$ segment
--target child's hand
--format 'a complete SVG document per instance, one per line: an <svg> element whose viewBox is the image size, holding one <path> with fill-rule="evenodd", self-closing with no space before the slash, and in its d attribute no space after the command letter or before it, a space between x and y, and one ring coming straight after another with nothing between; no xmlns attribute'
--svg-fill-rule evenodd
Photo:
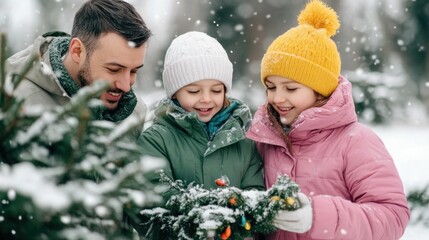
<svg viewBox="0 0 429 240"><path fill-rule="evenodd" d="M279 211L273 220L274 225L279 229L291 232L302 233L306 232L311 229L312 223L312 209L310 201L308 197L304 193L298 192L298 198L302 206L298 209L293 211L289 211L285 210Z"/></svg>

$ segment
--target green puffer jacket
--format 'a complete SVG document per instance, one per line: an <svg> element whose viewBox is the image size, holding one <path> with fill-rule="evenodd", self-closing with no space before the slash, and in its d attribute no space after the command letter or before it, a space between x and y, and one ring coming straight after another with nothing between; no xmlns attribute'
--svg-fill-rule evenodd
<svg viewBox="0 0 429 240"><path fill-rule="evenodd" d="M235 100L238 104L229 117L210 140L206 130L198 119L195 113L190 113L175 104L171 99L164 98L155 111L155 119L153 124L143 132L139 139L139 143L143 151L148 155L163 159L167 163L164 171L170 178L183 180L187 184L192 182L203 185L206 189L217 188L214 180L226 175L230 181L230 185L243 189L250 189L265 190L262 172L262 163L253 141L244 137L251 121L251 114L249 108L243 103L236 99L230 99L231 102ZM144 218L136 212L128 211L129 222L139 233L141 239L165 239L160 228L156 226L150 228L150 220ZM159 182L159 174L149 174L149 178L155 183ZM169 192L163 194L167 201Z"/></svg>
<svg viewBox="0 0 429 240"><path fill-rule="evenodd" d="M195 113L191 113L178 106L170 99L164 98L156 110L154 123L142 133L139 139L139 143L147 155L154 156L166 160L167 164L164 170L166 175L176 180L183 180L186 185L192 182L201 184L207 189L216 188L215 180L226 175L230 181L230 185L243 189L252 189L265 190L262 172L262 163L253 141L246 138L245 134L251 121L251 114L249 108L243 103L235 98L229 101L237 101L238 105L227 120L217 131L211 140Z"/></svg>

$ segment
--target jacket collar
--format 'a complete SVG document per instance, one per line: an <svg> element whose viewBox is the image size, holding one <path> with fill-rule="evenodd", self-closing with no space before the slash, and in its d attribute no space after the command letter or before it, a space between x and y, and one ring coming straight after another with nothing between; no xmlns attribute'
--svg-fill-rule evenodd
<svg viewBox="0 0 429 240"><path fill-rule="evenodd" d="M245 138L245 133L249 127L251 122L251 116L250 109L238 99L229 98L231 102L235 101L237 102L237 106L225 122L216 132L213 139L210 140L206 130L204 128L194 112L188 112L168 98L164 98L160 102L155 111L155 117L154 122L156 123L170 125L179 130L186 132L187 135L193 138L203 138L207 140L207 149L205 155L207 155L220 148L237 142Z"/></svg>

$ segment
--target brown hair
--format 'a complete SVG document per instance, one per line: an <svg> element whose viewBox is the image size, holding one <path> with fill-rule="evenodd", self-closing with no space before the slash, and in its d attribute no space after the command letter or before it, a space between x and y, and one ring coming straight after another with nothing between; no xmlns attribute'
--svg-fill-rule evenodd
<svg viewBox="0 0 429 240"><path fill-rule="evenodd" d="M224 86L224 97L223 108L225 108L229 107L231 103L228 98L226 94L227 89L225 85Z"/></svg>
<svg viewBox="0 0 429 240"><path fill-rule="evenodd" d="M271 104L268 103L266 107L267 114L270 121L273 125L274 129L280 134L280 136L286 144L287 147L289 151L293 156L294 154L291 142L288 135L289 131L288 127L287 130L282 123L281 123L279 114L278 113ZM316 102L313 107L321 107L326 104L329 98L325 97L320 94L316 92L314 93L318 95L318 99Z"/></svg>
<svg viewBox="0 0 429 240"><path fill-rule="evenodd" d="M141 16L132 5L122 0L89 0L78 10L74 18L71 37L80 39L87 50L88 57L93 51L100 36L107 33L117 33L128 41L133 42L137 48L139 47L149 40L151 32L147 27Z"/></svg>

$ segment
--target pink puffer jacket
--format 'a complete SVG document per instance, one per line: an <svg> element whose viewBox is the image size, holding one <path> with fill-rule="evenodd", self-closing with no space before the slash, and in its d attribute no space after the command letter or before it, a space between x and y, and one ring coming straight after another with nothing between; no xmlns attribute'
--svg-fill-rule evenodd
<svg viewBox="0 0 429 240"><path fill-rule="evenodd" d="M247 133L247 137L256 141L261 156L264 161L265 182L268 189L274 182L278 173L286 173L301 186L301 191L311 197L313 210L313 226L307 233L301 234L279 231L272 233L267 239L285 240L304 239L342 239L365 240L376 239L391 240L398 239L402 236L410 218L410 214L402 183L392 159L381 140L368 128L357 122L351 91L351 83L340 76L340 84L330 98L327 104L319 108L312 108L302 112L294 123L289 135L293 147L294 155L290 154L284 142L270 124L266 114L265 106L260 106L254 117L251 127Z"/></svg>

